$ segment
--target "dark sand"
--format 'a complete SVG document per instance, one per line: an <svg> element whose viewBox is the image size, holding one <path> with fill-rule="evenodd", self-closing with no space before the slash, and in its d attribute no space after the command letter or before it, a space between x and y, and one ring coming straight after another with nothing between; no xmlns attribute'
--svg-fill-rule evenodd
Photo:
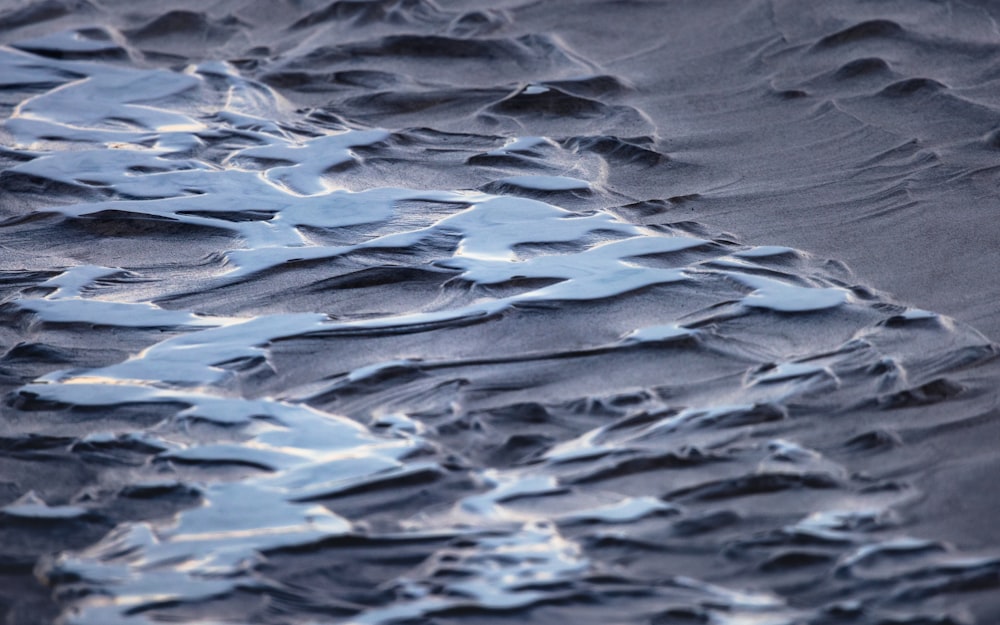
<svg viewBox="0 0 1000 625"><path fill-rule="evenodd" d="M7 623L358 623L955 624L1000 622L1000 503L997 341L1000 337L1000 220L996 219L1000 118L998 7L988 2L476 2L413 0L151 2L5 2L0 3L0 406L0 617Z"/></svg>

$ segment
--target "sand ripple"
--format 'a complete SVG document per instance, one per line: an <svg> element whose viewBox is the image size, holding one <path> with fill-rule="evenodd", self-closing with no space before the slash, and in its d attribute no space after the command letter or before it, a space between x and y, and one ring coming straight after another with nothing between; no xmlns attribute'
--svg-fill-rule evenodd
<svg viewBox="0 0 1000 625"><path fill-rule="evenodd" d="M701 164L663 152L655 124L630 98L634 85L605 72L556 35L513 32L509 10L451 11L430 2L341 2L304 10L251 59L176 64L188 44L231 50L247 30L242 18L177 9L122 25L34 33L0 50L3 120L0 182L12 200L4 202L0 382L7 394L0 459L0 530L3 564L23 586L30 570L51 592L65 623L238 622L271 623L523 622L774 623L961 623L968 615L959 598L998 586L999 554L933 538L907 515L926 496L915 480L943 437L984 420L994 345L972 328L858 285L844 266L787 246L754 245L685 217L698 192L641 199L621 192L621 177L672 176L695 188L706 182ZM872 19L822 36L800 53L817 59L848 47L865 56L807 78L774 78L809 89L867 90L839 105L859 112L953 97L943 82L895 75L880 46L922 44L921 36L892 20ZM6 28L64 18L51 2L9 13ZM877 160L881 172L930 166L919 151L902 150ZM331 98L330 106L294 105L283 93ZM429 24L444 27L432 37L406 31Z"/></svg>

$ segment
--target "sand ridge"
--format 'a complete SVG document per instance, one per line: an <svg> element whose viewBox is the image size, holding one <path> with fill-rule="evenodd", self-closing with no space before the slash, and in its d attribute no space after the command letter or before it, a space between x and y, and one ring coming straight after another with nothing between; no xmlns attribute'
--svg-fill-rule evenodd
<svg viewBox="0 0 1000 625"><path fill-rule="evenodd" d="M2 307L3 466L4 614L8 622L346 622L361 623L578 620L671 623L992 622L1000 573L993 511L996 353L991 204L991 15L978 6L757 3L507 2L485 9L475 3L390 0L307 3L123 4L56 1L5 5L0 23Z"/></svg>

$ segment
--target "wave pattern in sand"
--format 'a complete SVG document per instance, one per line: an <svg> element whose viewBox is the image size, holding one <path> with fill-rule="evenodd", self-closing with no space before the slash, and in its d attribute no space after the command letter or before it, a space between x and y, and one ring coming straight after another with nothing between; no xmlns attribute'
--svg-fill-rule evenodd
<svg viewBox="0 0 1000 625"><path fill-rule="evenodd" d="M924 495L908 479L938 434L982 417L982 369L996 351L978 332L937 314L903 306L853 282L843 266L788 247L748 245L693 221L648 219L691 198L634 201L608 183L610 175L700 176L699 169L656 151L646 115L619 100L629 84L603 74L555 36L495 34L511 19L503 10L452 14L431 3L336 2L303 15L289 29L311 33L269 70L218 61L153 69L134 57L171 61L187 32L228 42L240 24L177 10L130 30L88 29L46 35L0 50L3 109L4 262L2 386L10 392L5 410L2 527L10 571L35 570L70 623L217 622L302 623L490 622L813 623L961 623L969 616L955 596L997 587L1000 558L915 534L907 509ZM327 80L345 92L335 108L293 106L273 87L303 90ZM474 133L419 119L424 108L439 121L450 107L479 110ZM336 45L311 44L344 23L375 30L369 38ZM442 70L481 79L462 91L431 88ZM401 34L415 20L449 25L434 38ZM830 49L853 35L847 31L815 44ZM889 26L872 23L857 36L876 37ZM498 58L489 77L468 69ZM869 61L843 71L882 71Z"/></svg>

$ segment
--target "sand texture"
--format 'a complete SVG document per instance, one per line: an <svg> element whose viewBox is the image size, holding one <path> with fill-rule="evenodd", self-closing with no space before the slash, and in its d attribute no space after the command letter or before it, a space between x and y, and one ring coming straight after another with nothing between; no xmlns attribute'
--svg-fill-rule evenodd
<svg viewBox="0 0 1000 625"><path fill-rule="evenodd" d="M9 625L338 624L963 625L1000 623L1000 424L997 419L1000 372L1000 192L1000 8L989 2L598 1L340 0L218 1L0 0L0 622Z"/></svg>

